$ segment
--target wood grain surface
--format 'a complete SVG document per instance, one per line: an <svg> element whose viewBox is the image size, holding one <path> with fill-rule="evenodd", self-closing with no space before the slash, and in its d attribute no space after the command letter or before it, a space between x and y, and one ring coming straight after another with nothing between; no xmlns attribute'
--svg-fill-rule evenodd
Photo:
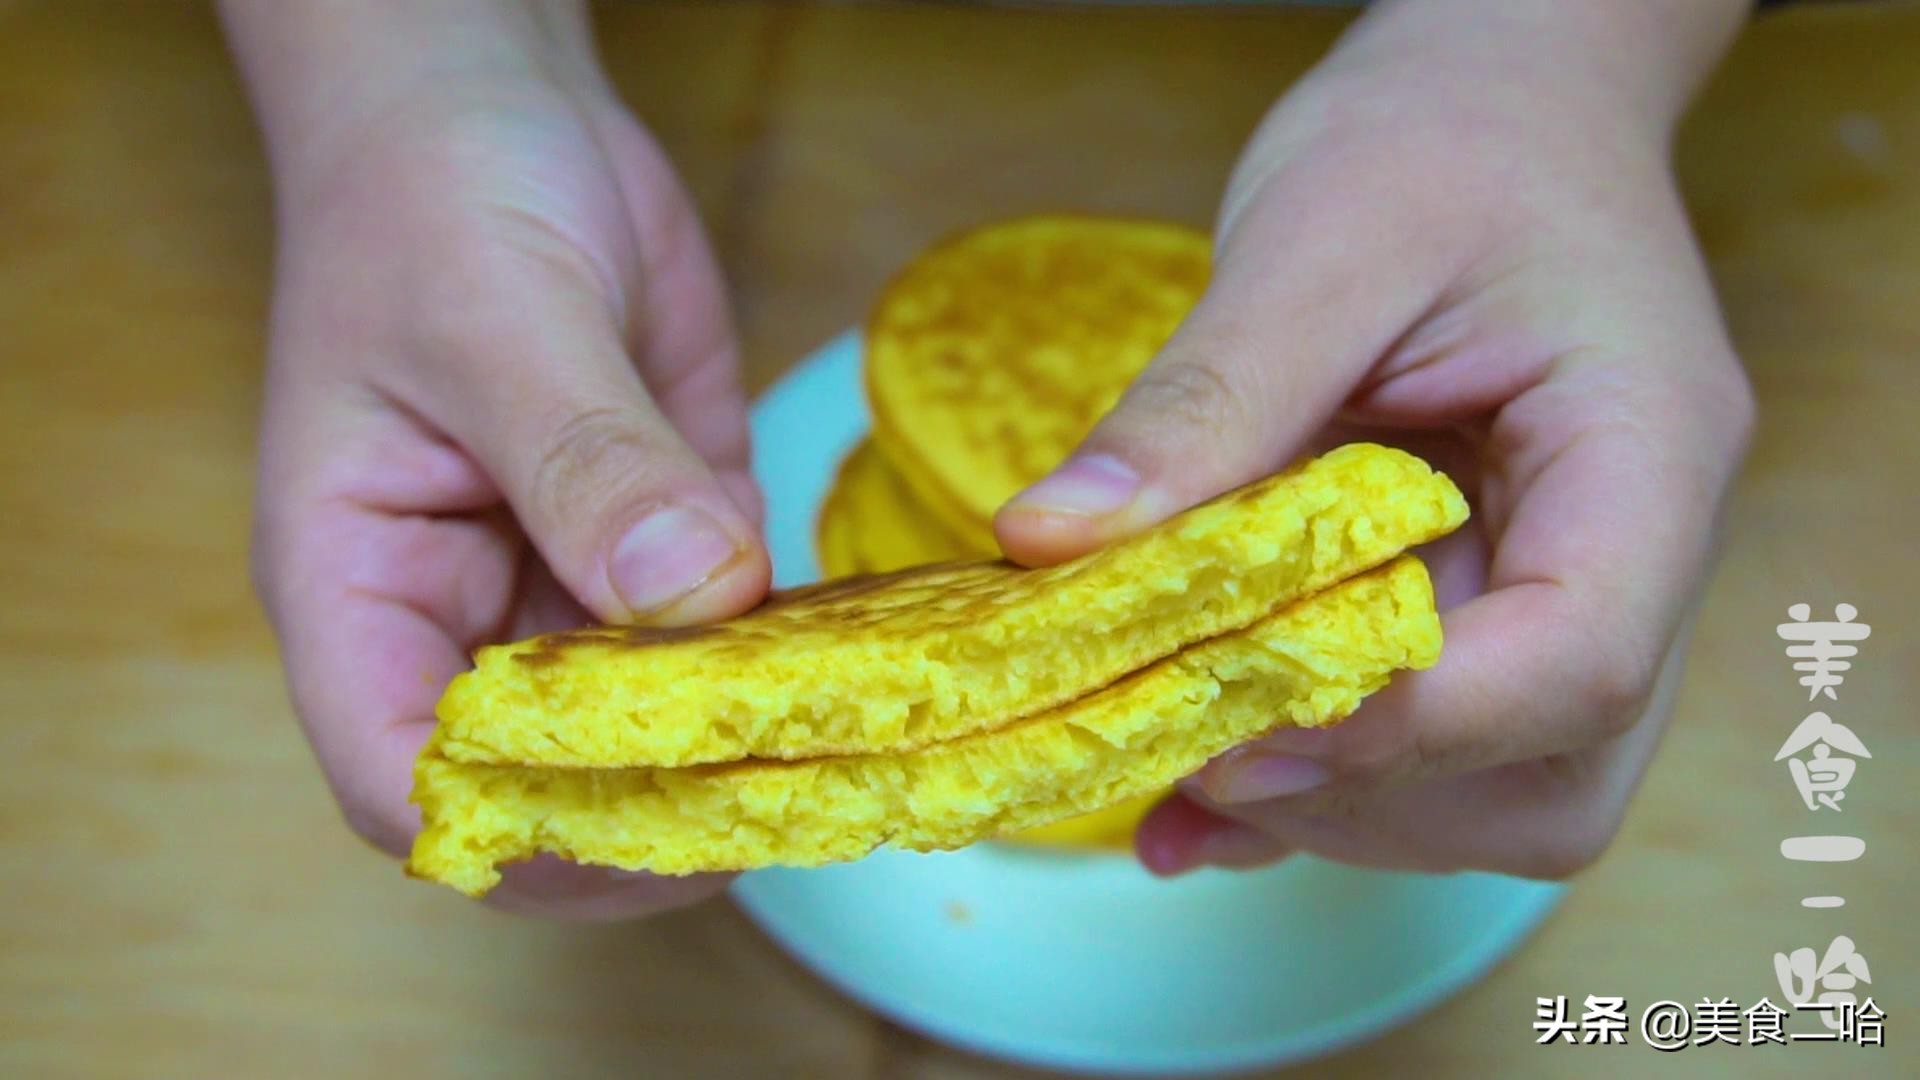
<svg viewBox="0 0 1920 1080"><path fill-rule="evenodd" d="M210 12L200 5L0 2L0 817L0 1073L9 1076L535 1076L979 1078L1035 1075L939 1047L862 1012L783 957L725 902L634 926L580 928L509 919L406 879L342 827L283 700L274 646L246 585L250 484L271 251L270 198L257 141ZM1620 837L1531 945L1479 986L1394 1035L1303 1071L1317 1076L1914 1075L1920 1072L1920 909L1916 908L1920 670L1920 498L1920 7L1893 3L1804 8L1761 20L1706 93L1680 140L1679 167L1763 411L1761 433L1728 518L1726 556L1705 606L1677 723ZM1206 224L1238 145L1267 104L1326 48L1345 18L1328 12L634 4L600 11L603 50L621 88L682 164L733 279L753 386L861 316L878 283L909 254L956 225L1043 207L1150 212ZM1857 938L1889 1015L1889 1049L1539 1048L1529 1029L1536 995L1775 999L1770 956L1841 929ZM1812 869L1779 858L1777 841L1810 825L1772 752L1807 708L1772 628L1800 601L1856 603L1875 630L1835 710L1874 750L1850 792L1844 824L1871 845L1859 863ZM1844 915L1810 917L1796 902L1814 888L1846 895Z"/></svg>

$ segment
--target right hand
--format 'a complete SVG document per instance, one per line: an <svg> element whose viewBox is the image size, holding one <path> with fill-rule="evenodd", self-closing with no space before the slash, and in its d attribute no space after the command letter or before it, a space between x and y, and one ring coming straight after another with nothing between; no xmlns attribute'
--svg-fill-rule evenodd
<svg viewBox="0 0 1920 1080"><path fill-rule="evenodd" d="M736 615L765 595L770 571L749 464L746 414L721 279L692 207L658 146L595 76L564 87L524 73L437 71L425 66L389 100L308 140L275 130L274 110L261 106L275 160L280 246L263 425L254 557L257 586L277 630L294 704L349 824L378 847L401 856L420 825L408 798L413 760L432 727L434 702L477 645L596 621L683 624ZM627 917L689 902L724 888L725 875L669 879L542 860L512 868L491 899L503 907L566 917ZM244 61L268 13L229 10ZM253 68L254 87L276 75Z"/></svg>
<svg viewBox="0 0 1920 1080"><path fill-rule="evenodd" d="M1304 453L1358 438L1397 443L1439 462L1474 506L1469 525L1427 548L1447 641L1435 667L1399 675L1344 722L1324 729L1284 728L1218 757L1143 821L1135 842L1154 872L1259 865L1298 851L1355 865L1441 872L1469 869L1559 879L1590 865L1610 844L1666 727L1691 617L1712 562L1720 508L1740 465L1753 423L1752 393L1727 336L1667 162L1668 138L1690 94L1746 16L1738 2L1565 4L1546 0L1426 0L1373 6L1318 68L1276 104L1242 160L1223 205L1212 284L1170 342L1066 464L1000 510L997 535L1010 558L1033 566L1063 561L1277 469Z"/></svg>

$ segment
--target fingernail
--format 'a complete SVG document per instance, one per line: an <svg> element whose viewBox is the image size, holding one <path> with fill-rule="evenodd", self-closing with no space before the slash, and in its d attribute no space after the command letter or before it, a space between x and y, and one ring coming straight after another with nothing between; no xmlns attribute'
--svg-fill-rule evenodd
<svg viewBox="0 0 1920 1080"><path fill-rule="evenodd" d="M653 612L666 607L697 589L738 554L738 546L713 517L701 510L670 505L654 512L635 525L615 548L609 567L610 585L630 613L637 615Z"/></svg>
<svg viewBox="0 0 1920 1080"><path fill-rule="evenodd" d="M1097 516L1112 514L1126 507L1134 498L1140 487L1140 478L1134 470L1118 459L1104 453L1076 457L1016 496L1014 504L1023 508Z"/></svg>
<svg viewBox="0 0 1920 1080"><path fill-rule="evenodd" d="M1283 754L1248 753L1225 765L1217 777L1205 777L1202 782L1209 797L1220 804L1248 803L1297 794L1319 787L1329 779L1330 774L1324 766L1309 759Z"/></svg>

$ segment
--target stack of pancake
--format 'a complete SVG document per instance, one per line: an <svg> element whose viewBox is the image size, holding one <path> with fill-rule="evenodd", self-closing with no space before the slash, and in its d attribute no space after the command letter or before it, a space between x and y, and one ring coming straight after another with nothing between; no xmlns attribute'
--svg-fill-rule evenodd
<svg viewBox="0 0 1920 1080"><path fill-rule="evenodd" d="M1219 752L1280 725L1321 726L1342 719L1397 670L1432 665L1442 643L1426 569L1406 550L1458 527L1468 510L1454 485L1405 452L1352 444L1211 501L1110 547L1056 567L1026 570L990 557L992 510L1067 454L1177 324L1205 279L1205 240L1175 226L1034 218L971 233L921 258L890 287L869 327L868 366L875 435L848 458L819 524L822 565L835 580L783 593L728 623L688 629L593 627L482 650L441 699L437 729L418 760L414 797L424 817L408 869L477 896L498 882L498 865L550 851L580 862L671 874L850 861L883 844L931 851L1053 827L1083 840L1111 835L1113 807L1129 832L1140 807Z"/></svg>
<svg viewBox="0 0 1920 1080"><path fill-rule="evenodd" d="M1158 790L1225 749L1280 725L1322 726L1344 717L1397 669L1427 667L1439 656L1440 628L1425 567L1405 550L1457 528L1468 512L1456 487L1417 459L1397 450L1356 443L1229 494L1084 558L1032 571L997 561L958 562L843 579L784 593L737 620L699 628L594 627L484 649L442 697L438 725L417 766L415 796L426 824L412 854L412 871L478 894L498 880L496 865L547 850L590 863L669 874L853 860L883 842L920 850L950 848L1074 816Z"/></svg>
<svg viewBox="0 0 1920 1080"><path fill-rule="evenodd" d="M1131 219L1052 215L1023 218L971 230L929 250L898 274L882 295L865 328L866 376L874 433L845 460L820 514L817 536L821 568L826 577L887 572L918 564L999 555L990 521L1000 505L1063 461L1156 353L1199 297L1209 278L1210 242L1203 233L1177 224ZM1163 795L1154 791L1096 812L1016 834L1011 841L1125 849L1139 820Z"/></svg>

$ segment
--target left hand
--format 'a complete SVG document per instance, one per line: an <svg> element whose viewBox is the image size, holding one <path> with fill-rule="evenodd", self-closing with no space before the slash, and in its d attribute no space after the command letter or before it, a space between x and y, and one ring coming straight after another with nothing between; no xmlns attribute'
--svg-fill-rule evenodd
<svg viewBox="0 0 1920 1080"><path fill-rule="evenodd" d="M421 823L407 793L441 693L479 645L594 622L690 625L738 614L763 598L771 570L760 538L760 496L750 477L747 415L722 279L693 206L660 147L618 100L594 61L582 3L445 0L227 0L228 25L256 98L274 164L280 245L263 424L254 558L257 587L275 626L296 710L348 825L379 849L404 857ZM729 875L660 877L547 858L510 866L489 904L555 918L628 919L692 903L725 889Z"/></svg>
<svg viewBox="0 0 1920 1080"><path fill-rule="evenodd" d="M1347 721L1327 730L1284 730L1214 760L1142 823L1136 847L1150 869L1171 874L1204 864L1251 867L1302 850L1353 864L1438 871L1475 868L1539 877L1563 877L1592 862L1609 843L1663 731L1688 616L1710 564L1718 508L1743 455L1754 413L1749 388L1728 342L1666 160L1672 122L1746 10L1725 0L1692 5L1407 0L1371 11L1326 62L1275 107L1243 158L1222 210L1213 285L1175 337L1066 465L1010 502L995 523L1004 550L1029 565L1069 558L1276 469L1297 454L1358 437L1401 444L1432 459L1465 489L1476 513L1466 528L1429 549L1448 639L1437 667L1400 676Z"/></svg>

